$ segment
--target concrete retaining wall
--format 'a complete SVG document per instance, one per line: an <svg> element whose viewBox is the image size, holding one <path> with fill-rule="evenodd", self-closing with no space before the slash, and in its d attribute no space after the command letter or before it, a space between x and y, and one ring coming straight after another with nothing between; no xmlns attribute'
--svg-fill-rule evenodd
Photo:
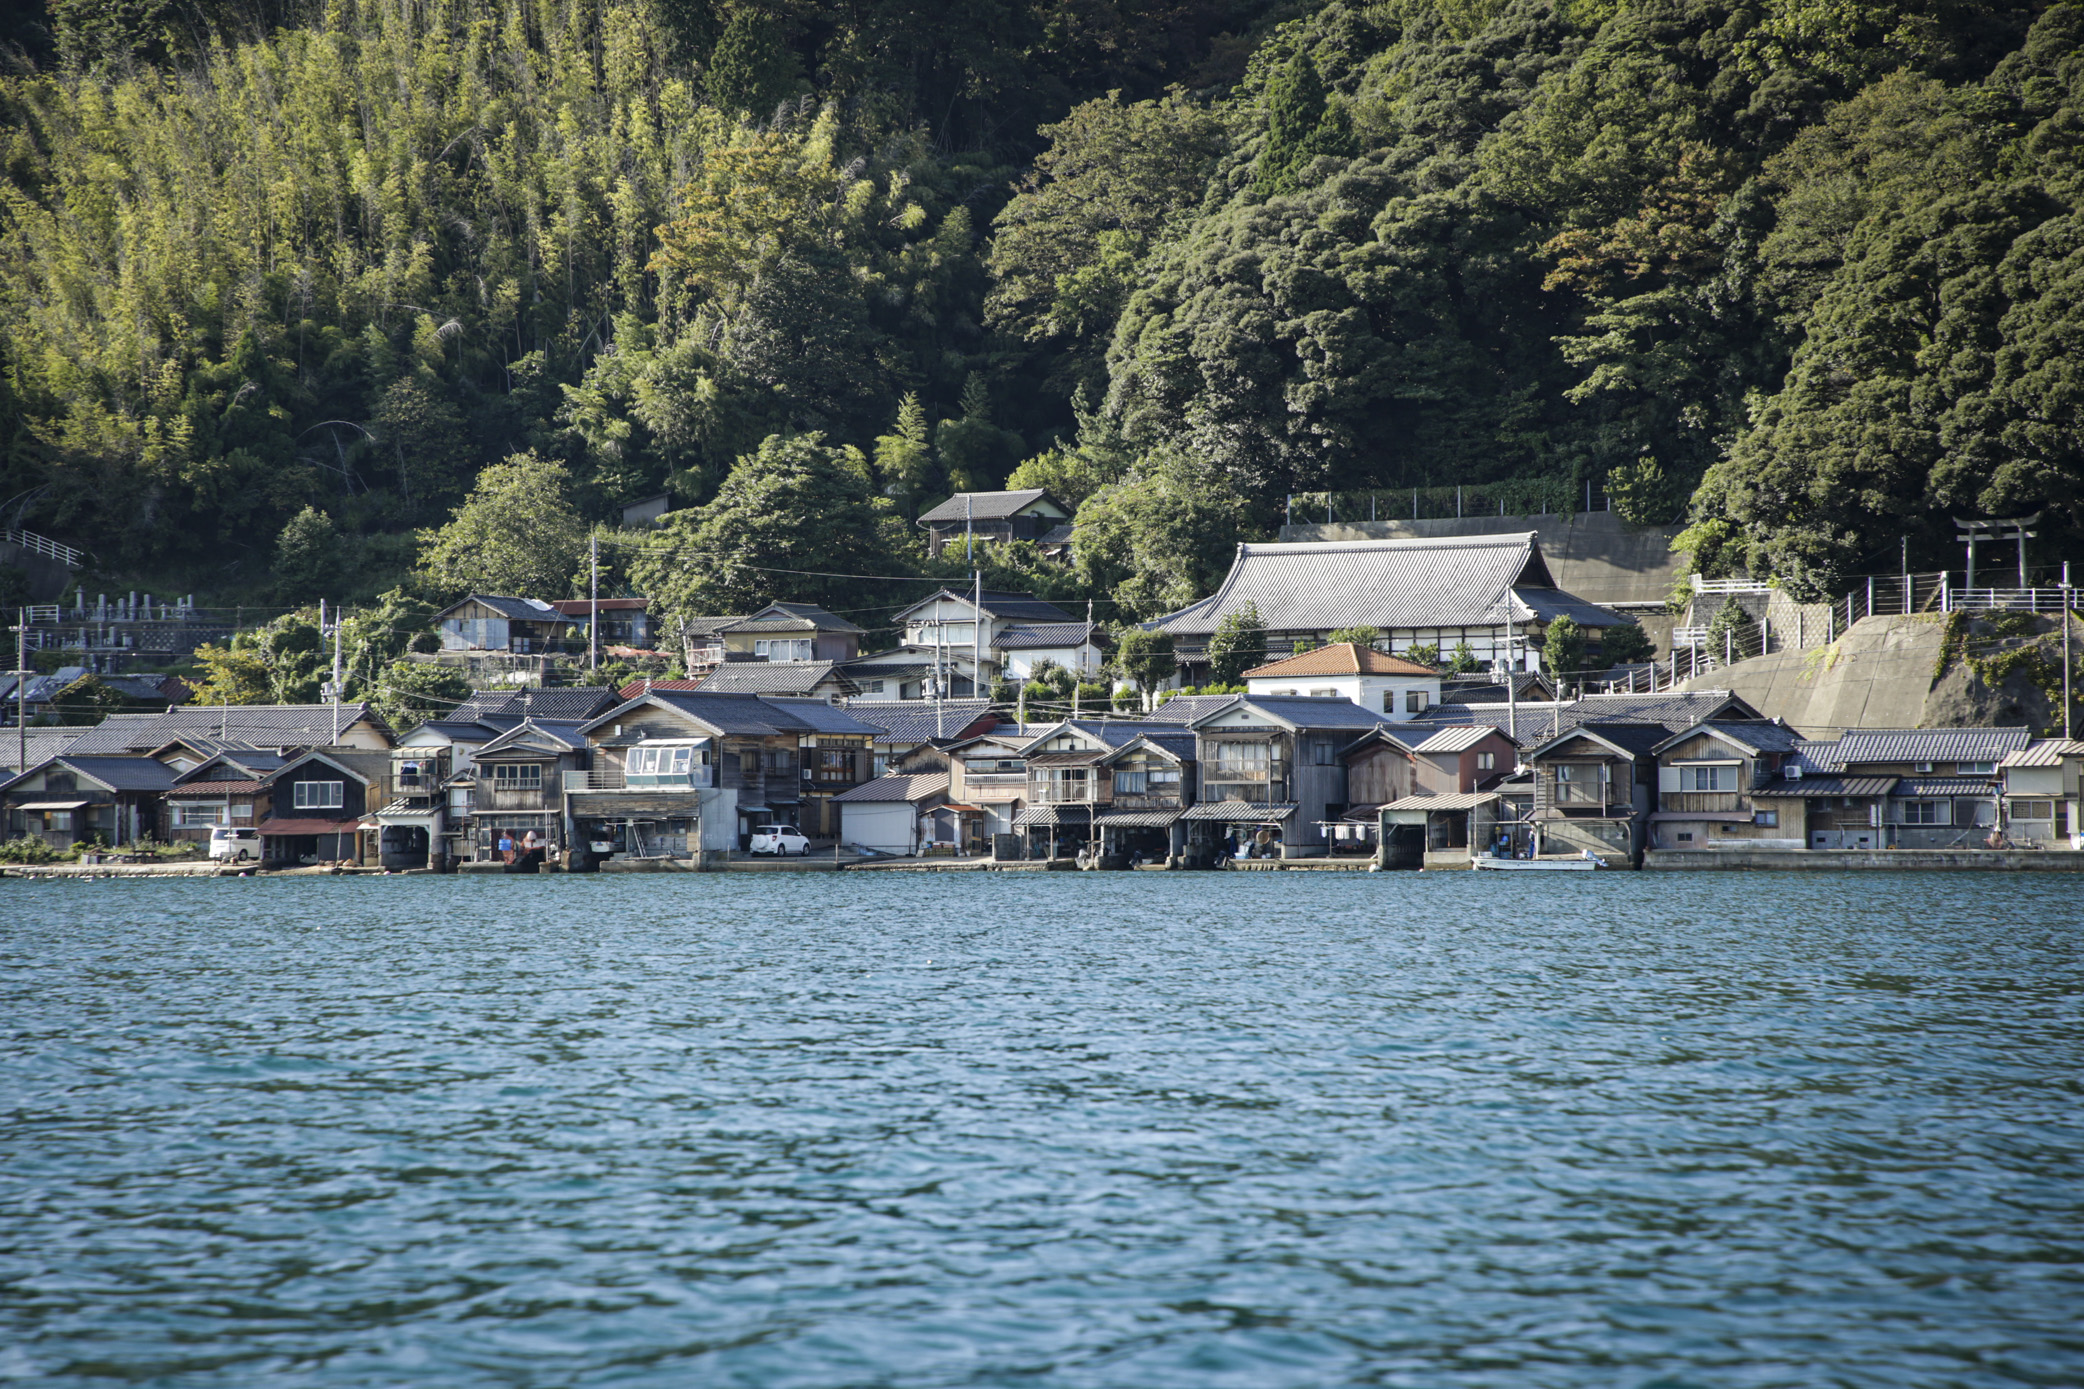
<svg viewBox="0 0 2084 1389"><path fill-rule="evenodd" d="M1745 850L1658 850L1645 853L1644 870L1987 870L2084 872L2084 852L2068 851L1978 850L1890 850L1866 851Z"/></svg>

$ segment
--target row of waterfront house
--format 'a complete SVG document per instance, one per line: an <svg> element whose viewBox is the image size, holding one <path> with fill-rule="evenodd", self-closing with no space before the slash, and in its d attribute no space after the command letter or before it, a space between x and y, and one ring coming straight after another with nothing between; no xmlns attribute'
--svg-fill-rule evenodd
<svg viewBox="0 0 2084 1389"><path fill-rule="evenodd" d="M1829 739L1807 738L1723 691L1517 698L1524 686L1460 693L1421 667L1367 647L1339 644L1286 658L1250 672L1245 694L1180 696L1141 716L1101 715L1022 725L1011 708L986 701L800 697L643 682L627 687L487 691L400 736L365 705L182 707L112 716L91 728L36 728L4 738L0 807L9 838L35 837L55 850L207 841L216 828L251 828L261 863L445 869L504 865L503 843L538 844L552 867L708 866L745 852L760 829L791 826L819 853L841 857L957 855L1199 867L1226 859L1373 856L1389 866L1446 866L1488 851L1524 857L1592 853L1619 867L1670 851L2079 848L2081 743L2033 738L2025 728L1846 730Z"/></svg>

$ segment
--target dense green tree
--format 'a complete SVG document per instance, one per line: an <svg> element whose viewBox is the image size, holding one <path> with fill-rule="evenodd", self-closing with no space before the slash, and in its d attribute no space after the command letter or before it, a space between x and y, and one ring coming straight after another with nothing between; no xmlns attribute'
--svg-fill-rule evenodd
<svg viewBox="0 0 2084 1389"><path fill-rule="evenodd" d="M1197 471L1192 459L1161 449L1148 456L1121 482L1100 489L1079 508L1073 538L1074 563L1082 579L1094 590L1112 590L1120 617L1148 618L1176 609L1209 592L1227 570L1247 525L1241 500Z"/></svg>
<svg viewBox="0 0 2084 1389"><path fill-rule="evenodd" d="M1605 629L1601 637L1603 658L1610 666L1636 664L1654 659L1656 651L1655 643L1639 623L1630 622Z"/></svg>
<svg viewBox="0 0 2084 1389"><path fill-rule="evenodd" d="M779 104L797 95L803 82L779 20L761 8L746 6L735 9L710 55L704 81L709 103L726 112L747 113L765 120Z"/></svg>
<svg viewBox="0 0 2084 1389"><path fill-rule="evenodd" d="M865 578L918 572L915 544L892 503L871 493L865 462L856 450L827 445L818 433L789 437L772 435L736 464L711 503L671 514L631 567L633 579L653 599L653 610L672 632L675 620L699 615L745 613L771 600L815 602L841 613L860 610Z"/></svg>
<svg viewBox="0 0 2084 1389"><path fill-rule="evenodd" d="M273 574L285 594L294 601L305 601L319 596L328 580L337 580L343 556L339 533L331 517L316 507L306 507L286 524L277 538Z"/></svg>
<svg viewBox="0 0 2084 1389"><path fill-rule="evenodd" d="M475 489L443 527L423 532L419 573L430 592L451 601L473 592L543 598L568 597L587 546L587 527L569 499L570 477L565 466L523 454L484 470Z"/></svg>
<svg viewBox="0 0 2084 1389"><path fill-rule="evenodd" d="M1248 602L1242 607L1224 614L1210 640L1208 650L1211 684L1223 686L1240 685L1244 672L1266 663L1268 657L1267 638L1263 619L1254 602Z"/></svg>
<svg viewBox="0 0 2084 1389"><path fill-rule="evenodd" d="M1115 658L1123 673L1146 698L1177 674L1178 668L1172 633L1128 626L1117 637Z"/></svg>
<svg viewBox="0 0 2084 1389"><path fill-rule="evenodd" d="M1584 628L1567 614L1550 621L1544 633L1542 653L1544 666L1550 675L1560 683L1576 684L1582 679L1586 668L1588 638Z"/></svg>

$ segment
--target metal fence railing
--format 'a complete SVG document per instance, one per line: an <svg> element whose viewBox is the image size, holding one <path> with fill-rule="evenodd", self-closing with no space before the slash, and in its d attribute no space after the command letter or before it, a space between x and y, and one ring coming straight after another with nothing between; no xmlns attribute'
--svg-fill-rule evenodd
<svg viewBox="0 0 2084 1389"><path fill-rule="evenodd" d="M86 552L29 531L11 528L0 530L0 543L12 543L30 552L56 561L74 569L82 568Z"/></svg>

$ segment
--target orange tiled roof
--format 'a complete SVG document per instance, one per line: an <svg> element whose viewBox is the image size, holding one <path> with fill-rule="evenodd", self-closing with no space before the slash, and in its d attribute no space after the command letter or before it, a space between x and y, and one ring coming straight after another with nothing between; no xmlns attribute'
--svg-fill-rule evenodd
<svg viewBox="0 0 2084 1389"><path fill-rule="evenodd" d="M1245 678L1266 678L1349 675L1357 674L1423 676L1437 674L1434 668L1352 643L1343 643L1314 649L1244 672Z"/></svg>

